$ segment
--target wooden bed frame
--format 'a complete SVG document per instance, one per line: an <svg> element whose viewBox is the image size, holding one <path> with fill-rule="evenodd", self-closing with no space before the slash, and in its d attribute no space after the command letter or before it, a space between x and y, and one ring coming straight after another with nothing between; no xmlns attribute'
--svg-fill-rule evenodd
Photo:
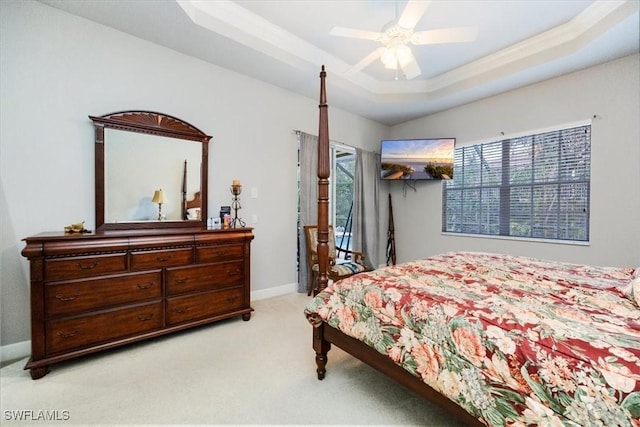
<svg viewBox="0 0 640 427"><path fill-rule="evenodd" d="M422 396L428 400L442 407L467 425L476 426L484 426L481 422L451 400L444 396L398 365L389 358L363 343L347 335L323 322L318 326L313 328L313 348L316 353L317 376L319 380L324 379L326 373L327 355L332 343L347 352ZM320 80L319 126L318 141L318 244L317 248L319 269L318 276L318 287L314 292L314 296L326 288L328 283L328 236L329 226L328 221L330 161L327 104L325 81L326 77L325 66L321 67Z"/></svg>
<svg viewBox="0 0 640 427"><path fill-rule="evenodd" d="M195 193L192 200L187 200L187 160L185 160L183 169L182 190L181 192L182 196L182 200L181 207L182 205L181 220L189 220L188 215L188 210L191 208L202 208L201 192L199 191ZM202 218L196 218L199 220Z"/></svg>

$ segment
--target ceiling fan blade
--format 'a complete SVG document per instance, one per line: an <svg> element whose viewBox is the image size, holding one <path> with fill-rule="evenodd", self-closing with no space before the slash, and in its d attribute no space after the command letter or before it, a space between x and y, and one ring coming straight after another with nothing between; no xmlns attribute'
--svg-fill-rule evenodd
<svg viewBox="0 0 640 427"><path fill-rule="evenodd" d="M330 30L329 34L335 36L355 38L371 40L378 41L384 33L354 29L342 27L335 27Z"/></svg>
<svg viewBox="0 0 640 427"><path fill-rule="evenodd" d="M476 39L478 30L474 27L460 27L456 28L450 28L434 30L420 31L414 33L411 39L411 43L415 45L435 44L446 43L468 42Z"/></svg>
<svg viewBox="0 0 640 427"><path fill-rule="evenodd" d="M431 3L431 1L409 0L399 19L397 24L401 27L407 29L414 29L418 22L422 17Z"/></svg>
<svg viewBox="0 0 640 427"><path fill-rule="evenodd" d="M410 53L409 57L406 61L400 62L400 67L401 67L406 79L409 80L419 76L422 72L416 60L412 53Z"/></svg>
<svg viewBox="0 0 640 427"><path fill-rule="evenodd" d="M360 71L377 59L378 59L384 50L384 48L380 47L361 60L344 74L350 75L348 74L353 74Z"/></svg>

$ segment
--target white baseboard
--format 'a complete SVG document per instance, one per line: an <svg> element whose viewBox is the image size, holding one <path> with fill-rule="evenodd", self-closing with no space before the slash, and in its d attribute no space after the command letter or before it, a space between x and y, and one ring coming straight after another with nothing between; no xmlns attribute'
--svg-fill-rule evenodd
<svg viewBox="0 0 640 427"><path fill-rule="evenodd" d="M298 291L298 283L293 283L270 288L254 291L251 292L251 300L260 300L283 295L296 292Z"/></svg>
<svg viewBox="0 0 640 427"><path fill-rule="evenodd" d="M31 352L31 340L0 346L0 362L4 363L10 361L18 360L29 356Z"/></svg>
<svg viewBox="0 0 640 427"><path fill-rule="evenodd" d="M31 340L0 346L0 363L16 360L28 357L31 351ZM259 290L251 292L251 300L260 300L283 295L290 293L297 292L298 287L298 283L293 283L285 285Z"/></svg>

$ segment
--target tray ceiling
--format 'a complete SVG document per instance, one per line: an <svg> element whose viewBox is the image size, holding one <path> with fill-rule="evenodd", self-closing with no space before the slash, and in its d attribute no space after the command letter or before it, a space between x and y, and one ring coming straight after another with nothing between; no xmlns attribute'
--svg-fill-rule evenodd
<svg viewBox="0 0 640 427"><path fill-rule="evenodd" d="M391 24L407 5L407 1L362 0L354 1L273 0L201 1L182 0L148 1L128 0L110 1L62 0L40 0L54 7L313 99L317 98L319 69L324 63L328 74L328 96L330 105L388 125L399 123L523 86L639 52L639 1L580 0L470 1L431 1L415 27L416 32L455 27L474 27L477 31L477 37L471 42L420 45L410 47L421 70L421 75L408 80L399 72L385 68L380 60L374 60L359 71L353 72L353 66L381 45L377 41L330 36L332 27L346 27L380 33Z"/></svg>

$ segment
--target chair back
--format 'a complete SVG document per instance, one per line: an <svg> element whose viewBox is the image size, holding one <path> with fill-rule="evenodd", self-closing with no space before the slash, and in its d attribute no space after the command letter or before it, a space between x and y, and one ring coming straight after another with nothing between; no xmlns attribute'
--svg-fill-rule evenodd
<svg viewBox="0 0 640 427"><path fill-rule="evenodd" d="M318 232L317 225L304 225L307 248L308 260L310 266L318 263L317 254ZM329 225L328 247L329 251L328 260L329 258L330 263L336 259L336 251L335 236L333 226Z"/></svg>

